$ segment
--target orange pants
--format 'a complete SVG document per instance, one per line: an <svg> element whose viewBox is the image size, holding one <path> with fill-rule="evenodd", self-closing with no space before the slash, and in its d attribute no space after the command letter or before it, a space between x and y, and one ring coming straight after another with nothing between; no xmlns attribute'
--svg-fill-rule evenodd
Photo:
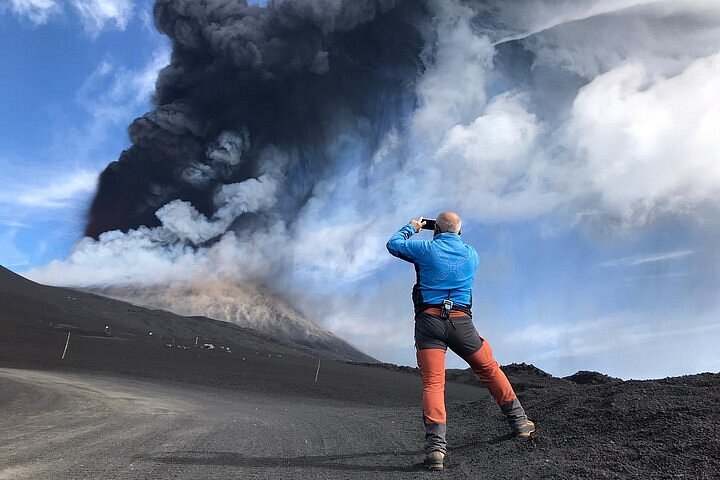
<svg viewBox="0 0 720 480"><path fill-rule="evenodd" d="M446 350L439 348L417 350L417 360L421 373L423 388L423 415L426 424L446 424L446 414L444 397L445 377L445 362ZM488 389L496 401L501 407L515 401L516 395L507 378L493 357L492 350L487 340L483 339L479 350L463 358Z"/></svg>

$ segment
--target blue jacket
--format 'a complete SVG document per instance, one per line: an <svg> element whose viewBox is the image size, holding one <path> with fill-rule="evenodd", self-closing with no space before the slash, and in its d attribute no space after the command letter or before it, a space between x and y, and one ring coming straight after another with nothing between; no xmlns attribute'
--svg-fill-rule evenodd
<svg viewBox="0 0 720 480"><path fill-rule="evenodd" d="M413 291L413 300L417 314L429 306L441 305L442 301L449 298L457 305L466 307L469 312L472 302L472 285L479 262L479 256L473 247L464 243L459 234L443 233L436 236L431 240L408 240L416 232L412 224L406 224L387 241L387 249L392 255L415 264L417 281Z"/></svg>

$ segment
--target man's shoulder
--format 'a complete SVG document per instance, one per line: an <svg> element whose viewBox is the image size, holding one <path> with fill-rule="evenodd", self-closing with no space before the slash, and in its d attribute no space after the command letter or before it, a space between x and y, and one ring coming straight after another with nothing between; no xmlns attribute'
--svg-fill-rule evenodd
<svg viewBox="0 0 720 480"><path fill-rule="evenodd" d="M471 245L462 241L463 242L458 242L456 251L460 254L466 257L471 257L478 258L479 256L475 248Z"/></svg>
<svg viewBox="0 0 720 480"><path fill-rule="evenodd" d="M476 252L476 249L471 245L467 243L463 243L464 246L469 250L473 252Z"/></svg>
<svg viewBox="0 0 720 480"><path fill-rule="evenodd" d="M407 243L408 244L415 248L419 249L428 250L432 245L432 241L430 240L421 240L417 239L419 240L408 240Z"/></svg>

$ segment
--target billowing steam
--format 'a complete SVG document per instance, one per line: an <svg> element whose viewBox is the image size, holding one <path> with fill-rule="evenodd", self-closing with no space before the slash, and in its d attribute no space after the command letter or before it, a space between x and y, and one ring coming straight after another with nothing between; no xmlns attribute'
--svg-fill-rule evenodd
<svg viewBox="0 0 720 480"><path fill-rule="evenodd" d="M270 0L266 6L248 6L242 1L157 0L155 23L173 42L172 62L158 76L154 110L133 122L129 129L132 146L102 172L85 234L68 259L31 274L40 281L86 286L131 285L168 285L221 279L259 284L303 294L332 291L334 283L360 279L385 266L384 242L388 234L411 216L453 207L469 221L516 221L557 213L573 224L642 227L668 215L707 215L707 205L720 194L720 81L720 3L713 0Z"/></svg>

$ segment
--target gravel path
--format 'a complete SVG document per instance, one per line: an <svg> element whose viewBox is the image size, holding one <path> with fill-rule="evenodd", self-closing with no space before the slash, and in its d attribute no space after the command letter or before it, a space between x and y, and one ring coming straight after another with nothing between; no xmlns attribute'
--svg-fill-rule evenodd
<svg viewBox="0 0 720 480"><path fill-rule="evenodd" d="M421 473L415 464L422 456L419 449L422 434L414 410L406 408L347 406L321 400L286 398L168 382L140 380L89 373L49 372L0 368L1 403L4 414L0 420L0 479L101 478L113 479L136 478L340 478L382 474L383 478L407 478L407 472Z"/></svg>

